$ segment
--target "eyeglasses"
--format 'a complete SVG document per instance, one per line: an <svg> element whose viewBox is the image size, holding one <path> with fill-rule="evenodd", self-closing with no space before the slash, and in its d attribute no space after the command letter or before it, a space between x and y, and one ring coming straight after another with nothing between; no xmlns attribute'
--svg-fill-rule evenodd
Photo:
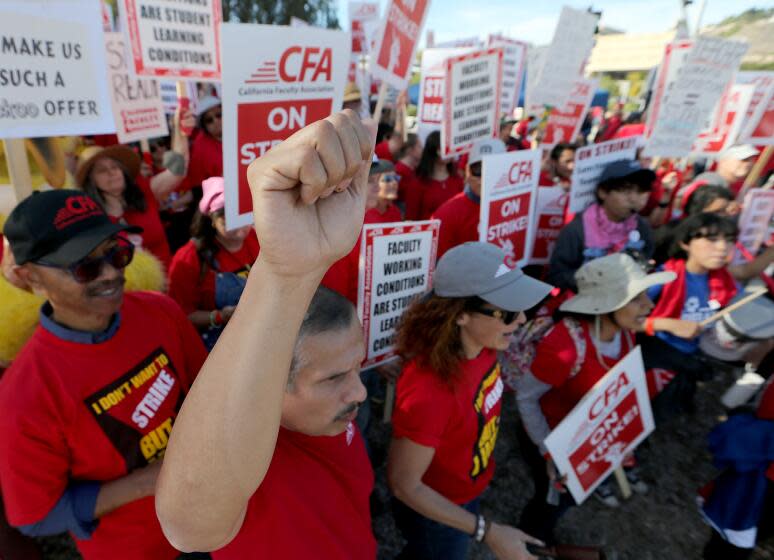
<svg viewBox="0 0 774 560"><path fill-rule="evenodd" d="M470 164L470 174L475 177L480 177L482 172L482 166L481 162L475 162L477 163Z"/></svg>
<svg viewBox="0 0 774 560"><path fill-rule="evenodd" d="M503 324L510 324L515 320L519 313L518 311L507 311L500 309L493 309L482 307L480 307L473 310L476 313L482 314L491 317L502 320Z"/></svg>
<svg viewBox="0 0 774 560"><path fill-rule="evenodd" d="M222 112L217 112L212 115L207 116L203 118L203 123L206 125L212 124L215 120L221 120L222 118Z"/></svg>
<svg viewBox="0 0 774 560"><path fill-rule="evenodd" d="M393 181L398 182L401 180L401 176L400 176L396 174L394 175L384 175L379 179L382 181L389 182Z"/></svg>
<svg viewBox="0 0 774 560"><path fill-rule="evenodd" d="M76 282L84 284L94 281L98 278L105 263L109 263L114 268L118 270L123 270L132 261L134 253L134 245L128 241L124 241L111 248L103 255L99 257L86 257L66 267L63 267L42 261L38 261L35 263L43 266L68 270Z"/></svg>

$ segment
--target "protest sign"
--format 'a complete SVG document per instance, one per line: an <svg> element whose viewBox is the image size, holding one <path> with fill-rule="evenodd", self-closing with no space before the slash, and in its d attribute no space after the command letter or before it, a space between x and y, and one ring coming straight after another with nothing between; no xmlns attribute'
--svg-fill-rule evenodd
<svg viewBox="0 0 774 560"><path fill-rule="evenodd" d="M364 368L381 364L395 356L394 347L395 330L401 316L414 300L431 289L435 266L440 220L385 224L365 224L362 234L358 291L358 313L364 329L367 350Z"/></svg>
<svg viewBox="0 0 774 560"><path fill-rule="evenodd" d="M247 166L274 146L305 126L328 116L333 112L340 110L347 73L350 46L348 33L314 27L297 28L263 25L223 23L222 27L223 73L223 125L224 171L227 227L231 229L252 223L252 203L246 176Z"/></svg>
<svg viewBox="0 0 774 560"><path fill-rule="evenodd" d="M198 0L194 2L171 3L166 0L120 0L120 10L124 27L128 33L131 46L135 72L140 75L204 81L219 81L221 77L221 63L219 34L222 15L220 0Z"/></svg>
<svg viewBox="0 0 774 560"><path fill-rule="evenodd" d="M367 54L370 50L370 46L365 29L366 22L379 19L379 2L356 2L350 1L348 5L352 45L351 50L352 55Z"/></svg>
<svg viewBox="0 0 774 560"><path fill-rule="evenodd" d="M570 192L569 212L578 214L595 201L594 196L599 178L605 167L612 162L623 160L634 160L641 136L633 136L620 139L616 139L579 148L576 152Z"/></svg>
<svg viewBox="0 0 774 560"><path fill-rule="evenodd" d="M477 49L482 47L483 45L482 41L476 36L467 38L451 40L433 44L433 48L462 48Z"/></svg>
<svg viewBox="0 0 774 560"><path fill-rule="evenodd" d="M301 27L303 28L312 26L309 23L302 19L294 16L291 16L290 21L290 27L298 28Z"/></svg>
<svg viewBox="0 0 774 560"><path fill-rule="evenodd" d="M774 71L741 71L736 73L735 84L748 84L754 86L752 97L747 109L746 115L739 134L740 138L745 137L750 130L751 118L760 104L768 99L774 85Z"/></svg>
<svg viewBox="0 0 774 560"><path fill-rule="evenodd" d="M569 195L563 187L541 187L537 189L536 219L533 219L531 225L533 232L531 236L533 240L532 248L528 264L548 264L557 238L564 225L564 217Z"/></svg>
<svg viewBox="0 0 774 560"><path fill-rule="evenodd" d="M445 59L446 71L441 142L442 155L446 157L463 153L469 151L477 139L495 137L499 131L499 109L502 73L503 49L495 48L461 55Z"/></svg>
<svg viewBox="0 0 774 560"><path fill-rule="evenodd" d="M159 80L160 95L162 101L162 105L166 114L174 114L178 106L178 99L177 86L178 82L171 81ZM196 82L186 81L181 83L189 100L189 104L188 108L193 114L197 114L198 95Z"/></svg>
<svg viewBox="0 0 774 560"><path fill-rule="evenodd" d="M168 126L161 99L159 86L156 80L130 75L127 60L127 52L122 33L106 32L104 38L113 113L119 143L127 143L168 134Z"/></svg>
<svg viewBox="0 0 774 560"><path fill-rule="evenodd" d="M385 81L395 88L402 91L406 88L416 49L430 4L430 0L390 0L387 6L381 27L376 38L374 50L370 60L370 72L374 78Z"/></svg>
<svg viewBox="0 0 774 560"><path fill-rule="evenodd" d="M526 66L528 44L499 35L489 35L487 47L496 48L502 48L504 53L503 60L501 100L500 105L500 113L511 116L518 103L523 78Z"/></svg>
<svg viewBox="0 0 774 560"><path fill-rule="evenodd" d="M0 2L0 138L15 138L110 133L115 130L108 89L100 3L86 0L64 0L56 3L35 0L23 1L10 1Z"/></svg>
<svg viewBox="0 0 774 560"><path fill-rule="evenodd" d="M628 354L600 380L594 386L565 418L559 423L545 440L545 444L559 472L566 477L566 485L576 502L580 504L606 479L613 470L621 465L625 456L636 448L655 428L640 347L638 346Z"/></svg>
<svg viewBox="0 0 774 560"><path fill-rule="evenodd" d="M750 189L744 198L743 209L739 221L739 232L738 241L751 255L756 255L769 233L769 229L774 213L774 190ZM747 262L738 249L735 256L735 264Z"/></svg>
<svg viewBox="0 0 774 560"><path fill-rule="evenodd" d="M576 79L582 77L584 64L589 57L594 44L594 35L598 20L596 15L588 11L574 9L563 6L552 41L545 55L545 60L540 69L533 88L530 93L530 104L554 107L563 107L567 101Z"/></svg>
<svg viewBox="0 0 774 560"><path fill-rule="evenodd" d="M749 122L739 139L739 143L750 143L758 145L774 145L774 84L771 84L763 95Z"/></svg>
<svg viewBox="0 0 774 560"><path fill-rule="evenodd" d="M682 40L669 43L665 46L664 56L658 70L654 86L647 119L645 136L650 137L661 108L662 100L669 95L668 85L671 90L686 56L693 44L691 40Z"/></svg>
<svg viewBox="0 0 774 560"><path fill-rule="evenodd" d="M680 157L688 155L698 134L705 126L712 112L738 67L742 57L747 50L749 44L740 42L705 36L699 36L689 49L673 81L664 85L664 91L670 93L662 95L660 106L644 151L645 156Z"/></svg>
<svg viewBox="0 0 774 560"><path fill-rule="evenodd" d="M526 79L524 104L526 116L540 116L543 112L543 107L532 100L535 99L534 93L538 77L545 62L546 56L548 52L548 46L540 46L538 47L529 47L527 54L527 65L525 79Z"/></svg>
<svg viewBox="0 0 774 560"><path fill-rule="evenodd" d="M532 244L533 229L530 225L530 220L534 219L540 170L540 150L523 150L483 157L479 231L479 241L499 245L507 255L506 264L511 267L524 266L527 262Z"/></svg>
<svg viewBox="0 0 774 560"><path fill-rule="evenodd" d="M710 126L699 134L692 149L692 153L710 156L716 156L721 152L731 147L736 141L747 111L754 89L754 85L730 84L719 101Z"/></svg>
<svg viewBox="0 0 774 560"><path fill-rule="evenodd" d="M574 142L578 135L596 90L598 81L594 79L579 78L574 85L568 101L563 108L553 108L548 118L540 146L545 149L549 149L558 143L564 143Z"/></svg>
<svg viewBox="0 0 774 560"><path fill-rule="evenodd" d="M424 144L428 135L435 130L440 130L443 116L443 105L445 88L446 72L445 59L471 51L467 49L444 49L428 48L423 51L421 65L421 75L417 115L417 133Z"/></svg>

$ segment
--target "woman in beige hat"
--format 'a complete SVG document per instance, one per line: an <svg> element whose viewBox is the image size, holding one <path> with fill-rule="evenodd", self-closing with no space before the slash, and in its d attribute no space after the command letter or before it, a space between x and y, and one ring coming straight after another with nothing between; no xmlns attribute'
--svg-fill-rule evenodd
<svg viewBox="0 0 774 560"><path fill-rule="evenodd" d="M520 528L538 538L552 542L553 529L560 515L573 503L571 497L558 483L556 470L544 444L546 437L605 374L635 347L634 332L644 331L645 321L654 307L646 292L647 288L673 281L676 275L666 272L647 274L628 254L616 253L587 262L575 274L579 294L561 305L559 319L537 345L531 367L516 383L517 402L524 429L520 432L521 447L532 471L536 492L522 514ZM616 507L617 500L612 490L603 485L596 496L609 506ZM648 486L628 472L633 489L646 492ZM678 329L680 324L662 323L661 328ZM555 489L553 504L546 500L551 488Z"/></svg>

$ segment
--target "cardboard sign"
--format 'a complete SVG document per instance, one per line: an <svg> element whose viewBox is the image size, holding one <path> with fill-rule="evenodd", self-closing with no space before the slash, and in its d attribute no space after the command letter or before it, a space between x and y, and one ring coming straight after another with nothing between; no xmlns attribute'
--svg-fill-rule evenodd
<svg viewBox="0 0 774 560"><path fill-rule="evenodd" d="M739 140L740 143L750 143L758 145L774 145L774 84L772 84L764 94L761 100L752 116L746 129L743 133Z"/></svg>
<svg viewBox="0 0 774 560"><path fill-rule="evenodd" d="M226 222L229 229L252 223L252 202L246 176L249 164L298 130L339 110L341 106L348 65L350 41L348 33L314 27L297 28L264 25L227 23L222 25L222 48L224 55L223 82L224 178L226 186Z"/></svg>
<svg viewBox="0 0 774 560"><path fill-rule="evenodd" d="M15 138L112 133L115 129L108 90L100 3L86 0L64 0L56 3L36 0L14 1L0 2L0 138Z"/></svg>
<svg viewBox="0 0 774 560"><path fill-rule="evenodd" d="M559 472L567 477L567 486L576 502L580 504L621 464L626 454L634 450L655 428L640 347L637 346L602 378L546 438L545 443Z"/></svg>
<svg viewBox="0 0 774 560"><path fill-rule="evenodd" d="M290 21L290 27L299 28L312 27L309 23L304 20L294 16L291 16Z"/></svg>
<svg viewBox="0 0 774 560"><path fill-rule="evenodd" d="M533 243L528 264L547 264L550 260L551 255L560 231L564 226L564 217L569 195L563 187L538 187L537 192L536 219L532 219L532 235Z"/></svg>
<svg viewBox="0 0 774 560"><path fill-rule="evenodd" d="M744 199L743 209L739 221L739 233L738 240L750 254L756 255L769 234L769 229L774 213L774 190L750 189ZM747 262L737 249L735 257L735 264Z"/></svg>
<svg viewBox="0 0 774 560"><path fill-rule="evenodd" d="M441 142L442 156L447 157L469 151L477 139L496 137L499 131L499 112L502 72L503 49L494 48L453 57L446 59L446 73Z"/></svg>
<svg viewBox="0 0 774 560"><path fill-rule="evenodd" d="M489 35L487 47L502 48L504 52L503 63L502 89L501 93L500 114L512 115L513 111L517 106L526 66L528 44L523 42L514 40L500 35Z"/></svg>
<svg viewBox="0 0 774 560"><path fill-rule="evenodd" d="M750 131L751 120L759 105L770 97L770 93L774 87L774 71L741 71L736 73L735 84L748 84L753 86L753 93L739 136L741 138L747 136Z"/></svg>
<svg viewBox="0 0 774 560"><path fill-rule="evenodd" d="M700 35L689 49L672 82L664 85L664 93L644 153L647 157L680 157L688 155L698 134L703 129L731 79L748 47L747 43L732 41Z"/></svg>
<svg viewBox="0 0 774 560"><path fill-rule="evenodd" d="M562 109L554 108L549 115L543 135L541 147L548 150L558 143L567 143L574 142L580 132L581 128L597 87L598 80L581 78L576 80L568 101Z"/></svg>
<svg viewBox="0 0 774 560"><path fill-rule="evenodd" d="M149 138L169 135L168 126L162 103L160 89L156 80L130 75L127 60L127 53L122 33L106 32L104 36L113 113L118 141L123 144Z"/></svg>
<svg viewBox="0 0 774 560"><path fill-rule="evenodd" d="M421 75L417 115L417 133L423 143L431 132L441 129L446 78L446 69L445 62L447 58L470 52L469 49L444 49L428 48L423 51L421 65Z"/></svg>
<svg viewBox="0 0 774 560"><path fill-rule="evenodd" d="M358 287L358 314L363 326L367 345L366 359L362 367L366 368L381 364L394 357L394 337L397 324L402 315L414 300L431 289L435 265L440 224L438 220L386 224L366 224L363 228L361 245L360 268Z"/></svg>
<svg viewBox="0 0 774 560"><path fill-rule="evenodd" d="M613 162L623 160L634 160L636 156L636 151L641 139L640 135L620 139L616 139L579 148L576 152L570 191L569 211L573 213L579 213L594 202L594 195L601 173L607 165Z"/></svg>
<svg viewBox="0 0 774 560"><path fill-rule="evenodd" d="M497 245L503 249L507 255L505 263L510 267L524 266L527 262L532 244L533 229L530 225L530 220L534 219L536 206L541 154L539 150L523 150L483 157L479 233L479 241Z"/></svg>
<svg viewBox="0 0 774 560"><path fill-rule="evenodd" d="M376 38L374 52L370 61L370 72L374 78L385 81L395 88L402 91L406 88L416 49L430 4L430 0L390 0L383 19L383 23Z"/></svg>
<svg viewBox="0 0 774 560"><path fill-rule="evenodd" d="M572 90L575 80L582 76L585 63L589 57L594 44L594 35L598 21L597 16L585 10L577 10L563 6L552 41L545 55L545 59L530 95L530 104L554 107L563 107L567 101Z"/></svg>
<svg viewBox="0 0 774 560"><path fill-rule="evenodd" d="M198 0L194 2L170 2L166 0L121 0L120 10L124 27L128 32L131 45L135 72L140 75L144 75L203 81L219 81L221 77L221 63L219 34L222 12L220 0Z"/></svg>
<svg viewBox="0 0 774 560"><path fill-rule="evenodd" d="M365 29L366 22L379 19L379 2L356 2L350 1L348 5L352 43L351 50L353 55L367 54L370 50L370 46Z"/></svg>
<svg viewBox="0 0 774 560"><path fill-rule="evenodd" d="M526 116L540 116L543 111L543 106L533 102L536 83L546 59L548 51L548 46L533 47L529 48L527 55L527 60L525 94L525 110Z"/></svg>
<svg viewBox="0 0 774 560"><path fill-rule="evenodd" d="M721 152L731 147L736 141L747 111L754 89L754 85L731 84L718 103L711 126L700 133L694 144L692 153L710 156L716 156Z"/></svg>
<svg viewBox="0 0 774 560"><path fill-rule="evenodd" d="M655 82L646 124L646 131L645 136L650 137L658 117L662 103L669 95L687 54L691 49L693 42L689 40L680 40L666 45L663 59L659 67Z"/></svg>
<svg viewBox="0 0 774 560"><path fill-rule="evenodd" d="M459 48L478 49L482 47L483 45L482 41L476 36L467 38L459 39L435 43L431 46L434 48Z"/></svg>

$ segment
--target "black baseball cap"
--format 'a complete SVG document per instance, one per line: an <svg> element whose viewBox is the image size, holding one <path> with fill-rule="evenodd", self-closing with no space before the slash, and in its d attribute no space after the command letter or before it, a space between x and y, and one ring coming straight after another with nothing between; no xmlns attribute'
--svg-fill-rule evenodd
<svg viewBox="0 0 774 560"><path fill-rule="evenodd" d="M5 223L3 232L8 241L17 264L40 261L57 266L66 267L84 258L103 242L121 232L141 233L142 228L112 222L96 201L83 192L76 190L55 190L34 193L16 206Z"/></svg>
<svg viewBox="0 0 774 560"><path fill-rule="evenodd" d="M650 188L656 177L656 173L647 168L643 168L639 162L635 160L620 160L608 164L603 170L598 182L600 184L624 179L645 187Z"/></svg>

